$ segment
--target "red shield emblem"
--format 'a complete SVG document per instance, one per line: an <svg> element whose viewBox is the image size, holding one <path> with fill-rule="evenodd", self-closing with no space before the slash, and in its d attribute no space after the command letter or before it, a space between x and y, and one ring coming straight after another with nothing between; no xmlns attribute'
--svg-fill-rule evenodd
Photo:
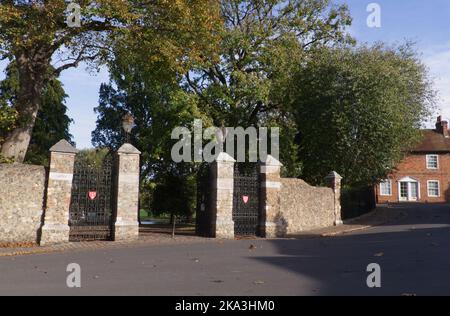
<svg viewBox="0 0 450 316"><path fill-rule="evenodd" d="M90 190L89 195L90 200L95 200L97 196L97 192L95 191L91 191Z"/></svg>
<svg viewBox="0 0 450 316"><path fill-rule="evenodd" d="M243 196L243 201L246 205L249 201L249 196Z"/></svg>

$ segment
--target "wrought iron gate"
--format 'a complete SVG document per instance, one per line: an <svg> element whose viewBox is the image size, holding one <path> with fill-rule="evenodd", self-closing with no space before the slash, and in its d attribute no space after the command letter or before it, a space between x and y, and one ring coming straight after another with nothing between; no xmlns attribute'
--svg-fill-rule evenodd
<svg viewBox="0 0 450 316"><path fill-rule="evenodd" d="M235 165L234 176L234 186L233 209L233 217L235 228L235 236L258 236L259 225L260 221L260 176L258 164L254 163L238 163Z"/></svg>
<svg viewBox="0 0 450 316"><path fill-rule="evenodd" d="M214 237L214 232L215 230L214 225L215 221L213 217L211 206L211 180L210 165L207 163L203 163L200 167L197 176L197 195L196 218L196 231L197 235L207 237Z"/></svg>
<svg viewBox="0 0 450 316"><path fill-rule="evenodd" d="M105 158L100 166L96 166L89 163L82 158L77 156L74 168L74 175L72 187L69 224L70 228L70 241L83 241L106 240L111 240L112 236L112 217L114 209L115 194L113 194L115 182L114 172L115 168L113 154L109 153Z"/></svg>

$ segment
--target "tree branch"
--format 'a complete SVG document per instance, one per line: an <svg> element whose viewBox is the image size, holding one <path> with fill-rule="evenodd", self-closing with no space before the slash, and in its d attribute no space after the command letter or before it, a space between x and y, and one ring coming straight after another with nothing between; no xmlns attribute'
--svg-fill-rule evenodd
<svg viewBox="0 0 450 316"><path fill-rule="evenodd" d="M84 55L86 47L84 47L80 52L76 58L72 59L74 61L61 66L55 69L54 74L57 77L65 70L76 67L82 62L87 61L93 61L98 58L101 54L100 52L97 53L93 55L85 56Z"/></svg>

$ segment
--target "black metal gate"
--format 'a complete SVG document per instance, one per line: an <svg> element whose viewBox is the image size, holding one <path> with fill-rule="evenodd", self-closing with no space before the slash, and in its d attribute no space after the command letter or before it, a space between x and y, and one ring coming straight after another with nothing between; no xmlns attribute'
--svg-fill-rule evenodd
<svg viewBox="0 0 450 316"><path fill-rule="evenodd" d="M111 240L112 236L112 217L114 209L115 194L113 189L115 185L115 171L114 156L111 152L104 159L102 163L98 166L88 162L81 157L77 156L74 168L74 175L72 187L69 224L70 228L70 241L82 241Z"/></svg>
<svg viewBox="0 0 450 316"><path fill-rule="evenodd" d="M197 173L197 194L196 217L196 234L200 236L209 237L214 237L215 227L215 220L214 215L212 211L211 204L211 188L212 182L210 169L210 165L207 163L203 163L200 167Z"/></svg>
<svg viewBox="0 0 450 316"><path fill-rule="evenodd" d="M259 232L260 215L260 178L259 165L256 163L238 163L235 165L234 176L234 186L233 209L233 217L235 228L235 236L258 236Z"/></svg>

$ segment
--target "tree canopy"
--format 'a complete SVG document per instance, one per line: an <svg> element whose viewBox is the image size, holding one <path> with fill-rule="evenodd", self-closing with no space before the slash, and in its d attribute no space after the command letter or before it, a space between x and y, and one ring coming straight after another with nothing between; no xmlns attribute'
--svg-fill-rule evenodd
<svg viewBox="0 0 450 316"><path fill-rule="evenodd" d="M320 45L334 45L350 40L345 29L352 23L346 5L335 5L329 0L288 1L284 0L221 0L221 15L224 25L221 32L221 41L219 47L220 59L210 61L192 69L185 77L189 90L199 95L206 112L213 118L216 125L227 124L231 126L247 126L265 123L282 109L279 93L298 63L302 62L309 50Z"/></svg>
<svg viewBox="0 0 450 316"><path fill-rule="evenodd" d="M104 64L110 69L110 81L101 86L96 130L92 134L93 144L99 148L117 148L125 141L120 122L126 113L134 115L136 126L132 132L131 141L142 153L142 187L147 189L146 198L158 212L186 212L191 209L196 165L189 163L175 164L171 158L171 131L178 126L189 127L195 119L203 119L204 126L281 127L281 158L286 176L301 177L314 184L320 184L325 176L333 169L343 175L345 183L352 186L373 184L391 171L418 138L418 129L433 107L434 95L427 71L410 45L396 47L355 45L347 30L352 21L347 6L327 0L157 0L153 1L121 0L81 1L81 27L68 27L65 23L67 2L60 0L38 1L0 1L0 58L7 58L17 66L17 77L11 95L15 102L0 100L0 131L5 137L0 139L1 153L22 162L34 128L40 135L49 134L49 130L38 128L41 120L43 125L57 117L65 117L58 129L61 133L68 122L63 104L65 95L57 79L62 71L88 61L93 67ZM45 104L59 105L53 114ZM174 184L178 187L175 198L173 191Z"/></svg>
<svg viewBox="0 0 450 316"><path fill-rule="evenodd" d="M165 66L166 62L150 63L143 62L139 52L135 54L122 54L121 50L115 56L114 62L110 63L110 82L101 85L99 105L95 110L98 116L96 129L92 135L93 144L97 147L108 147L117 148L124 143L125 137L121 124L123 116L129 112L135 119L135 127L132 131L130 142L142 152L141 159L142 207L152 210L155 214L167 213L178 214L188 214L192 213L195 187L195 180L192 176L195 166L191 164L177 164L172 161L171 154L171 148L175 142L171 139L172 130L179 126L190 126L195 118L201 118L202 114L199 110L196 96L188 93L181 88L179 77L173 69Z"/></svg>
<svg viewBox="0 0 450 316"><path fill-rule="evenodd" d="M185 76L186 89L199 97L199 106L206 115L211 118L215 126L241 126L245 128L251 126L280 127L281 158L285 166L284 175L300 176L295 139L295 123L291 114L285 106L283 97L290 79L300 64L305 61L310 51L316 47L340 45L353 42L346 31L352 20L346 5L337 5L329 0L294 1L290 0L220 0L220 11L223 24L220 35L219 60L210 60L200 65L195 65Z"/></svg>
<svg viewBox="0 0 450 316"><path fill-rule="evenodd" d="M114 58L109 64L111 75L111 82L101 86L99 106L95 109L98 115L97 128L93 134L93 141L96 146L117 146L124 141L120 126L121 118L126 113L131 113L136 118L136 126L133 132L132 141L142 153L142 171L143 187L152 191L153 197L148 198L156 212L192 210L191 197L195 182L192 177L196 170L195 164L175 164L171 158L171 131L177 126L190 127L194 119L202 119L204 126L281 126L285 126L282 133L283 155L288 166L295 165L296 149L292 139L295 135L294 121L281 99L282 93L297 65L302 62L313 47L324 45L334 45L349 41L345 29L351 22L346 6L334 6L328 0L294 1L283 1L279 0L263 1L221 0L220 5L221 27L217 29L216 43L211 46L216 49L217 55L204 49L200 59L193 59L184 67L171 67L171 63L165 58L154 58L151 63L141 57L145 54L140 47L141 39L119 43L114 48ZM169 195L173 203L169 205Z"/></svg>
<svg viewBox="0 0 450 316"><path fill-rule="evenodd" d="M426 69L410 44L397 47L387 47L381 44L370 47L344 47L333 49L322 49L315 51L304 65L300 67L290 86L291 93L286 100L295 116L300 138L300 159L302 163L302 177L315 184L321 183L323 179L331 170L335 170L344 177L344 183L355 186L362 185L371 185L384 178L390 173L419 138L419 129L433 109L435 95Z"/></svg>
<svg viewBox="0 0 450 316"><path fill-rule="evenodd" d="M81 27L69 27L66 23L68 2L63 0L33 1L22 1L0 0L0 59L8 58L16 62L19 74L19 87L15 107L18 117L16 124L1 145L2 154L19 162L23 161L28 147L35 120L41 106L43 89L45 82L59 76L62 71L77 66L82 62L99 64L111 57L111 47L120 43L124 50L134 49L142 53L142 58L149 62L168 60L173 68L178 68L204 58L205 54L213 50L216 41L212 39L217 33L217 1L191 0L168 1L162 0L153 1L121 0L81 0L77 2L81 8Z"/></svg>

